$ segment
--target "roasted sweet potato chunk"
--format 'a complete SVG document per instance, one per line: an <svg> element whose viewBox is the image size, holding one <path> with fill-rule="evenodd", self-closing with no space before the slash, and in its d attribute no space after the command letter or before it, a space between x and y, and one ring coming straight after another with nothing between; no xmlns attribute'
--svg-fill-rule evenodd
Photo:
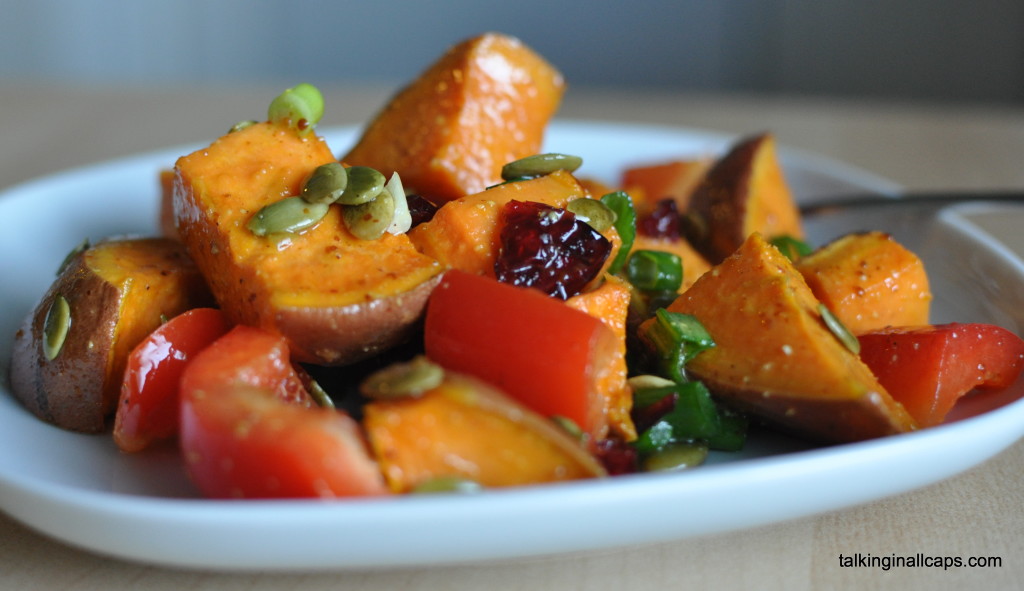
<svg viewBox="0 0 1024 591"><path fill-rule="evenodd" d="M81 252L70 260L16 335L11 370L12 391L28 409L41 418L63 428L86 432L97 432L103 429L118 400L127 357L135 346L161 323L162 319L172 317L192 307L209 304L212 299L200 273L179 244L170 239L107 240ZM55 327L55 315L62 316L66 331Z"/></svg>
<svg viewBox="0 0 1024 591"><path fill-rule="evenodd" d="M633 198L635 206L641 215L649 213L660 200L669 198L676 202L679 211L687 211L693 193L703 180L712 163L711 158L699 158L695 159L680 159L637 166L626 169L622 174L621 184L624 189Z"/></svg>
<svg viewBox="0 0 1024 591"><path fill-rule="evenodd" d="M500 216L502 207L513 200L542 203L556 207L564 207L571 200L589 195L569 172L557 171L548 175L533 179L507 183L446 203L437 211L432 220L418 226L409 232L409 237L419 250L447 267L494 277L494 264L499 252ZM613 252L607 259L612 260L621 241L614 229L610 228L603 234L613 242Z"/></svg>
<svg viewBox="0 0 1024 591"><path fill-rule="evenodd" d="M395 492L406 492L432 479L446 477L468 478L486 487L514 486L604 476L604 470L577 440L553 422L529 410L483 382L447 371L442 383L418 396L375 401L366 405L364 423L370 443L390 487Z"/></svg>
<svg viewBox="0 0 1024 591"><path fill-rule="evenodd" d="M742 140L712 166L705 179L696 189L684 214L684 232L691 243L711 264L717 264L738 249L748 236L756 231L769 239L784 235L799 239L804 236L798 211L777 157L774 138L771 134L763 134Z"/></svg>
<svg viewBox="0 0 1024 591"><path fill-rule="evenodd" d="M877 330L890 326L911 326L928 324L932 296L923 262L889 235L881 232L867 232L845 235L796 262L796 266L817 298L829 307L851 332L859 334Z"/></svg>
<svg viewBox="0 0 1024 591"><path fill-rule="evenodd" d="M514 37L491 33L473 38L456 45L390 101L369 125L357 143L342 159L346 164L370 166L388 174L395 171L400 173L406 187L435 201L445 201L481 191L501 180L500 172L504 164L539 152L547 124L559 105L565 86L561 73Z"/></svg>
<svg viewBox="0 0 1024 591"><path fill-rule="evenodd" d="M788 259L755 232L736 253L704 275L668 307L669 311L694 315L714 338L715 346L697 355L686 367L725 402L794 433L818 440L833 442L861 440L912 430L917 426L905 409L893 400L864 363L834 335L822 320L818 301Z"/></svg>
<svg viewBox="0 0 1024 591"><path fill-rule="evenodd" d="M251 217L263 206L299 192L304 181L318 165L335 160L331 150L314 134L302 135L286 125L259 123L225 135L207 147L179 159L175 168L175 217L179 235L207 279L218 302L234 323L254 325L287 337L296 360L331 365L343 364L374 355L408 338L421 318L427 298L443 268L416 250L405 234L386 234L376 240L360 240L347 231L337 207L332 206L320 223L299 233L260 237L246 227Z"/></svg>

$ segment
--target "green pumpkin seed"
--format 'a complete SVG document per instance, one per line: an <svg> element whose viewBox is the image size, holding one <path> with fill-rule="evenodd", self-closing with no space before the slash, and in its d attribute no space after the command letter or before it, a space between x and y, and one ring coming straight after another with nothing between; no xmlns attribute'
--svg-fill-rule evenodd
<svg viewBox="0 0 1024 591"><path fill-rule="evenodd" d="M340 198L348 183L348 174L344 166L337 162L330 162L316 168L304 185L300 195L304 199L310 203L333 203Z"/></svg>
<svg viewBox="0 0 1024 591"><path fill-rule="evenodd" d="M71 315L69 302L62 295L57 294L52 301L43 324L43 338L42 347L46 359L51 361L58 356L65 342L71 326Z"/></svg>
<svg viewBox="0 0 1024 591"><path fill-rule="evenodd" d="M855 355L859 355L860 351L860 345L859 341L833 312L823 303L819 303L818 310L826 326L841 343Z"/></svg>
<svg viewBox="0 0 1024 591"><path fill-rule="evenodd" d="M586 198L578 198L571 201L566 205L566 209L574 214L577 218L586 223L599 232L603 232L613 225L617 219L617 214L601 201L596 199Z"/></svg>
<svg viewBox="0 0 1024 591"><path fill-rule="evenodd" d="M343 220L346 226L353 235L364 240L373 240L381 238L393 221L396 209L394 197L387 191L382 191L371 201L357 205L342 207Z"/></svg>
<svg viewBox="0 0 1024 591"><path fill-rule="evenodd" d="M316 404L320 407L332 409L336 407L333 400L317 381L311 379L309 390L310 395Z"/></svg>
<svg viewBox="0 0 1024 591"><path fill-rule="evenodd" d="M683 443L671 444L652 454L644 460L643 466L646 471L658 471L679 470L698 466L704 462L708 453L708 446L702 443L694 442L690 443Z"/></svg>
<svg viewBox="0 0 1024 591"><path fill-rule="evenodd" d="M319 222L327 213L329 205L325 203L310 203L300 197L295 196L286 198L263 207L249 221L248 228L259 237L282 232L295 233L312 226Z"/></svg>
<svg viewBox="0 0 1024 591"><path fill-rule="evenodd" d="M588 436L576 422L569 418L561 415L555 415L549 418L573 438L584 442Z"/></svg>
<svg viewBox="0 0 1024 591"><path fill-rule="evenodd" d="M444 369L422 356L418 356L409 361L393 364L372 374L360 384L360 392L369 399L384 400L407 397L416 397L441 384L444 378Z"/></svg>
<svg viewBox="0 0 1024 591"><path fill-rule="evenodd" d="M234 125L229 129L228 133L234 133L242 130L248 127L257 123L255 120L242 120Z"/></svg>
<svg viewBox="0 0 1024 591"><path fill-rule="evenodd" d="M677 384L671 380L656 375L648 374L642 374L629 378L627 381L628 385L634 390L662 388Z"/></svg>
<svg viewBox="0 0 1024 591"><path fill-rule="evenodd" d="M501 178L507 181L521 177L536 177L552 173L558 170L574 171L582 165L582 157L557 153L544 153L530 156L505 164L501 172Z"/></svg>
<svg viewBox="0 0 1024 591"><path fill-rule="evenodd" d="M395 207L395 211L391 223L386 230L389 233L396 235L407 232L412 227L412 216L408 206L408 201L400 178L397 172L394 173L385 186L385 190L390 193L394 201Z"/></svg>
<svg viewBox="0 0 1024 591"><path fill-rule="evenodd" d="M477 482L467 478L459 476L439 476L425 481L413 488L411 492L415 494L456 493L477 493L482 491L483 487Z"/></svg>
<svg viewBox="0 0 1024 591"><path fill-rule="evenodd" d="M353 166L347 169L347 185L337 201L343 205L360 205L374 200L384 189L387 179L382 173L372 168L363 166Z"/></svg>

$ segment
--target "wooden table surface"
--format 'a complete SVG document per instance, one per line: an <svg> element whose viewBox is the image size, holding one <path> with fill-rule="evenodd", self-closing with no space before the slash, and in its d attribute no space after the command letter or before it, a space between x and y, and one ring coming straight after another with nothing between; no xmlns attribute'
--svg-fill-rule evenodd
<svg viewBox="0 0 1024 591"><path fill-rule="evenodd" d="M168 569L99 556L63 545L31 531L0 510L0 589L251 589L559 589L865 589L1021 589L1024 581L1024 441L1020 441L993 459L951 479L911 492L848 509L754 529L645 547L491 564L360 572L276 573L225 573ZM724 97L570 89L559 116L566 118L642 122L742 134L771 129L782 144L842 160L913 189L1024 189L1024 108L972 107L759 97ZM0 189L48 173L159 148L207 141L239 119L259 117L276 88L162 89L75 88L5 83L0 88ZM842 568L837 557L854 553L1001 557L1000 568L897 568ZM389 96L390 88L349 88L325 88L329 125L361 123Z"/></svg>

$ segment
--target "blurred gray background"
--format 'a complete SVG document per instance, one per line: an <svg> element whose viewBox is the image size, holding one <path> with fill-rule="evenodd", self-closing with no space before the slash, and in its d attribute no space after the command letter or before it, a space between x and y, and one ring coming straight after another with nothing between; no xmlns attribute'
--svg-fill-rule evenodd
<svg viewBox="0 0 1024 591"><path fill-rule="evenodd" d="M616 88L631 87L699 92L754 93L1024 105L1024 2L1017 0L840 0L686 1L680 0L488 1L340 0L4 0L0 25L0 82L13 81L175 86L315 83L327 85L348 81L395 85L414 76L453 42L489 29L516 35L559 67L572 86Z"/></svg>

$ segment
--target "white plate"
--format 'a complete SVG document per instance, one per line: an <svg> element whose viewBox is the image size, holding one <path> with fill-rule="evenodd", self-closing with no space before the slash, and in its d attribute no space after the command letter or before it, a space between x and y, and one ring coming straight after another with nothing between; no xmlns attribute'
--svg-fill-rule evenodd
<svg viewBox="0 0 1024 591"><path fill-rule="evenodd" d="M742 454L717 454L710 465L682 474L646 475L495 491L471 497L411 497L348 501L223 502L196 498L173 451L130 456L118 453L109 436L88 436L64 432L32 418L6 391L0 393L0 509L28 525L65 542L103 554L164 565L227 569L335 569L424 565L514 558L657 542L751 527L854 505L936 482L986 460L1024 436L1024 383L1003 393L974 397L956 408L960 420L929 430L868 442L815 449L777 434L755 430ZM51 281L66 252L83 239L123 233L155 233L157 212L157 172L187 150L181 148L60 174L10 189L0 199L0 278L0 364L6 377L13 331ZM936 293L935 320L992 321L1020 333L1024 327L1024 271L1019 260L955 212L931 220L903 220L865 210L847 218L809 223L812 239L819 242L846 230L889 229L927 261ZM735 138L710 133L601 123L559 122L550 130L548 149L585 156L584 175L613 181L624 164L719 151ZM839 195L858 190L894 193L894 185L833 162L785 150L781 152L790 182L800 196ZM353 129L325 133L338 153L353 140Z"/></svg>

